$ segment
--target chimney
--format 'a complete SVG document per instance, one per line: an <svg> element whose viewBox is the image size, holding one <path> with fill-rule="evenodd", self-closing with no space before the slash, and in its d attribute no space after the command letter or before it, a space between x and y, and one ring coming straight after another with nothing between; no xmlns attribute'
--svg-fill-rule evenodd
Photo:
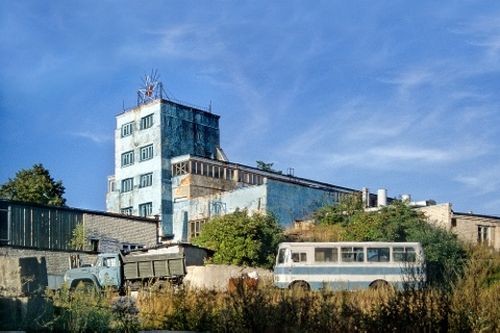
<svg viewBox="0 0 500 333"><path fill-rule="evenodd" d="M363 207L365 208L369 208L370 206L370 195L369 190L367 187L363 187L361 191L362 193L362 199Z"/></svg>
<svg viewBox="0 0 500 333"><path fill-rule="evenodd" d="M377 194L377 207L387 206L387 190L385 189L378 189Z"/></svg>

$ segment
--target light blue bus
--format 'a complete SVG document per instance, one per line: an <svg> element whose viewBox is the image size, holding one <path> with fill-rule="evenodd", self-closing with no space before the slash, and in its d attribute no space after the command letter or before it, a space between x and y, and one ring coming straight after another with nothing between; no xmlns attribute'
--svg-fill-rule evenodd
<svg viewBox="0 0 500 333"><path fill-rule="evenodd" d="M323 288L334 290L351 290L369 288L375 288L392 285L396 288L402 288L405 283L412 285L425 281L425 262L421 244L416 242L287 242L280 243L274 269L274 285L280 288L297 288L317 290Z"/></svg>

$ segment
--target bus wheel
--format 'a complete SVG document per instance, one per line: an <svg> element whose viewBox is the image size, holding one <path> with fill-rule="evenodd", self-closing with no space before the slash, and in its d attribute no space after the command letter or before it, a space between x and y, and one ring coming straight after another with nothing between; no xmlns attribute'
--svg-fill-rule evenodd
<svg viewBox="0 0 500 333"><path fill-rule="evenodd" d="M378 290L389 289L390 289L390 285L387 281L383 280L375 280L369 285L370 289Z"/></svg>
<svg viewBox="0 0 500 333"><path fill-rule="evenodd" d="M308 283L304 281L295 281L290 285L290 289L293 290L297 291L298 290L305 291L309 291L310 289L310 287Z"/></svg>

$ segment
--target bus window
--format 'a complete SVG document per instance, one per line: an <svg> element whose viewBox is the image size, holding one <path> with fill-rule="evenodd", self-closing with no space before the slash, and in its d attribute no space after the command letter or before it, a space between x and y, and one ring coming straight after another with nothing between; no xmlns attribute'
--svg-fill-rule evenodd
<svg viewBox="0 0 500 333"><path fill-rule="evenodd" d="M416 260L416 253L414 247L394 247L393 250L393 260L396 262L415 262Z"/></svg>
<svg viewBox="0 0 500 333"><path fill-rule="evenodd" d="M295 262L305 262L307 261L307 257L306 253L302 253L294 252L292 254L292 261Z"/></svg>
<svg viewBox="0 0 500 333"><path fill-rule="evenodd" d="M279 250L278 257L278 264L283 264L285 260L285 256L286 250L287 249L283 248Z"/></svg>
<svg viewBox="0 0 500 333"><path fill-rule="evenodd" d="M367 261L370 262L389 262L390 252L389 248L369 248L371 247L367 248Z"/></svg>
<svg viewBox="0 0 500 333"><path fill-rule="evenodd" d="M361 247L343 247L341 248L342 260L344 262L363 262L364 260L364 249Z"/></svg>
<svg viewBox="0 0 500 333"><path fill-rule="evenodd" d="M315 261L318 262L338 262L338 249L336 248L315 248Z"/></svg>

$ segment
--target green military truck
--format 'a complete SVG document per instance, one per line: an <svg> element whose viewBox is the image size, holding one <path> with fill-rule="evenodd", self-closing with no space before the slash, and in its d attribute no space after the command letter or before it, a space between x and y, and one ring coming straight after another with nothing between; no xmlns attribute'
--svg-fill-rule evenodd
<svg viewBox="0 0 500 333"><path fill-rule="evenodd" d="M127 253L105 253L99 254L94 265L83 266L79 268L69 269L64 276L64 281L70 288L74 288L81 283L87 286L98 290L107 287L112 287L122 291L130 288L133 290L145 285L157 282L169 281L175 283L180 283L186 273L184 254L166 253L152 254L145 251L139 251Z"/></svg>

